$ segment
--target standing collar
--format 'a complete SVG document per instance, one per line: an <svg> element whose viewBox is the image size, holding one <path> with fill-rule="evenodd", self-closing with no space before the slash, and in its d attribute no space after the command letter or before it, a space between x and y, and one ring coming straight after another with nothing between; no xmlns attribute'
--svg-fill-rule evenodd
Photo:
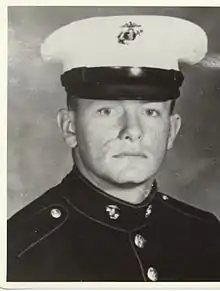
<svg viewBox="0 0 220 291"><path fill-rule="evenodd" d="M123 231L130 231L146 225L153 209L153 202L154 198L157 193L157 184L154 180L151 191L145 199L140 204L133 204L114 197L95 186L82 175L75 165L72 170L63 181L61 185L65 186L63 195L70 205L83 215L104 225Z"/></svg>

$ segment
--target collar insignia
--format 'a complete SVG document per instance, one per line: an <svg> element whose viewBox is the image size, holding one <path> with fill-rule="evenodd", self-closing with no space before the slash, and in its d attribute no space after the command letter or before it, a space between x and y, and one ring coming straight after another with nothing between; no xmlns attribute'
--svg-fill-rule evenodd
<svg viewBox="0 0 220 291"><path fill-rule="evenodd" d="M106 207L106 211L109 215L109 218L115 220L117 220L118 219L120 215L119 211L120 211L119 207L115 205L109 205L107 206Z"/></svg>

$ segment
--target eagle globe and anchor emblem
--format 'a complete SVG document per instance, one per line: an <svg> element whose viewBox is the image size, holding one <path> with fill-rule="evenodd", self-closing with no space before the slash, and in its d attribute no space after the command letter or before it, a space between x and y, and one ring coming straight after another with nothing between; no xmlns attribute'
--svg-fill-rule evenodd
<svg viewBox="0 0 220 291"><path fill-rule="evenodd" d="M128 44L133 41L138 37L136 36L140 36L143 32L142 26L135 23L136 22L129 21L128 22L121 26L122 30L117 37L120 44Z"/></svg>

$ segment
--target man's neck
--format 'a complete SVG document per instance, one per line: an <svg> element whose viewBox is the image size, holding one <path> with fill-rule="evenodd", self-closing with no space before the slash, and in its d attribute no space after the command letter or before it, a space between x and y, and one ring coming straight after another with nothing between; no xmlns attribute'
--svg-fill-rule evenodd
<svg viewBox="0 0 220 291"><path fill-rule="evenodd" d="M148 180L141 184L136 184L122 185L114 184L102 179L95 175L90 171L86 169L85 168L79 161L75 162L78 169L85 178L95 186L97 187L106 193L114 197L122 200L126 202L134 204L138 204L142 202L149 194L151 191L154 179L155 178L152 178Z"/></svg>
<svg viewBox="0 0 220 291"><path fill-rule="evenodd" d="M131 187L117 187L105 185L102 183L96 183L95 187L96 186L105 192L116 198L120 199L126 202L133 204L138 204L142 202L149 194L151 191L153 183L153 180L149 181L151 182L146 182L142 184L138 185L134 185Z"/></svg>

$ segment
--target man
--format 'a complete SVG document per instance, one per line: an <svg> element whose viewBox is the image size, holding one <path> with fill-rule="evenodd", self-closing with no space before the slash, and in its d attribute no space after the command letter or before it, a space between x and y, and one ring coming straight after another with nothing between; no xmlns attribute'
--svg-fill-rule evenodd
<svg viewBox="0 0 220 291"><path fill-rule="evenodd" d="M41 51L45 60L60 61L63 65L62 83L67 93L67 108L59 111L57 121L66 142L72 150L74 165L73 169L61 183L50 190L12 217L8 224L8 260L7 277L8 281L218 281L220 277L220 231L219 222L213 215L180 202L158 191L155 177L165 159L166 153L172 147L181 123L180 115L173 112L175 101L179 96L183 77L178 65L181 60L192 65L199 62L207 52L207 36L201 28L186 20L162 16L113 16L115 17L91 18L74 22L55 31L43 43Z"/></svg>

